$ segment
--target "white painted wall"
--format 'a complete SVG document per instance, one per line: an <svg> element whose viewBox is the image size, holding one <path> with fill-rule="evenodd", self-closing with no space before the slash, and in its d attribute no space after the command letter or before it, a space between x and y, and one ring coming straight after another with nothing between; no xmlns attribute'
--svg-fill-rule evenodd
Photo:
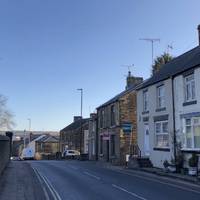
<svg viewBox="0 0 200 200"><path fill-rule="evenodd" d="M144 124L147 122L143 122L143 118L145 117L149 117L149 121L150 143L150 155L149 157L155 167L163 168L163 163L166 159L170 162L173 155L173 117L172 96L172 83L171 79L167 79L167 80L161 82L165 84L165 100L166 110L164 111L156 112L157 106L157 98L156 100L157 93L157 87L160 83L152 85L147 88L142 89L137 92L137 112L138 132L137 130L138 138L138 144L141 151L143 157L145 155L144 148ZM155 144L155 136L154 117L157 116L165 115L167 114L169 115L168 122L169 132L171 136L169 138L169 144L170 152L160 151L154 150ZM142 114L143 110L143 91L145 90L148 89L149 110L149 114Z"/></svg>
<svg viewBox="0 0 200 200"><path fill-rule="evenodd" d="M182 141L184 136L183 133L183 129L181 115L183 114L187 114L196 112L200 112L200 68L196 68L194 71L195 85L195 91L197 103L192 105L183 106L183 104L185 101L184 81L184 79L183 75L176 76L174 79L174 93L175 111L175 124L177 139L178 141Z"/></svg>

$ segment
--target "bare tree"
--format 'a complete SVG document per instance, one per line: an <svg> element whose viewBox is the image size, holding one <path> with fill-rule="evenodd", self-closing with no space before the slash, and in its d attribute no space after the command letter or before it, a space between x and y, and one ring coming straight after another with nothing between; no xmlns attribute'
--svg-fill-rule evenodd
<svg viewBox="0 0 200 200"><path fill-rule="evenodd" d="M13 114L8 110L7 105L7 98L4 96L0 94L0 130L11 130L15 125L14 121L13 120Z"/></svg>

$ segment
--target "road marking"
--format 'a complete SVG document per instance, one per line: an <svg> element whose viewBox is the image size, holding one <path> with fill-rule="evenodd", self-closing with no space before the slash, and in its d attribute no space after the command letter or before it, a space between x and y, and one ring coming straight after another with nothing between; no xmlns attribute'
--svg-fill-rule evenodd
<svg viewBox="0 0 200 200"><path fill-rule="evenodd" d="M38 173L35 168L32 167L32 168L34 171L41 185L44 192L44 193L46 200L50 200L50 199L45 187L44 187L41 179Z"/></svg>
<svg viewBox="0 0 200 200"><path fill-rule="evenodd" d="M59 195L50 182L47 178L48 177L46 177L40 173L39 172L38 170L32 167L35 171L40 177L46 185L50 192L54 200L62 200L60 196ZM48 197L47 196L47 200L49 200L49 197L47 191L44 193L46 193Z"/></svg>
<svg viewBox="0 0 200 200"><path fill-rule="evenodd" d="M85 174L98 180L102 179L101 178L94 175L90 173L85 171L84 174Z"/></svg>
<svg viewBox="0 0 200 200"><path fill-rule="evenodd" d="M114 184L112 184L113 187L124 192L128 193L128 194L133 196L139 199L143 200L147 200L147 199L143 197L138 195L135 193L129 191L121 187Z"/></svg>
<svg viewBox="0 0 200 200"><path fill-rule="evenodd" d="M118 172L122 174L124 174L135 177L140 178L147 180L148 180L159 183L173 187L178 188L182 190L183 190L195 193L200 194L200 191L195 190L188 188L187 188L183 186L179 186L172 183L168 183L164 182L151 178L138 175L134 175L129 173L123 172L120 170L112 170Z"/></svg>
<svg viewBox="0 0 200 200"><path fill-rule="evenodd" d="M55 194L57 198L56 200L62 200L60 196L51 183L47 178L47 177L43 175L44 179L46 179L47 182Z"/></svg>
<svg viewBox="0 0 200 200"><path fill-rule="evenodd" d="M75 170L78 170L80 168L70 165L67 166Z"/></svg>

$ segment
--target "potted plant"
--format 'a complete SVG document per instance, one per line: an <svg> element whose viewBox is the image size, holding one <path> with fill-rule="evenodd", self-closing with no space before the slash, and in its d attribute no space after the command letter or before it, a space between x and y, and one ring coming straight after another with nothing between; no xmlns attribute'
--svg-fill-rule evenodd
<svg viewBox="0 0 200 200"><path fill-rule="evenodd" d="M171 157L171 162L168 167L169 171L172 172L176 172L176 164L174 159L172 158Z"/></svg>
<svg viewBox="0 0 200 200"><path fill-rule="evenodd" d="M196 176L197 174L197 170L198 160L198 156L194 153L193 153L188 162L189 165L189 169L188 174L192 176Z"/></svg>
<svg viewBox="0 0 200 200"><path fill-rule="evenodd" d="M178 154L176 157L176 171L179 173L183 173L183 169L184 159L183 154Z"/></svg>
<svg viewBox="0 0 200 200"><path fill-rule="evenodd" d="M164 169L167 173L168 172L168 168L170 164L169 163L166 159L163 163Z"/></svg>

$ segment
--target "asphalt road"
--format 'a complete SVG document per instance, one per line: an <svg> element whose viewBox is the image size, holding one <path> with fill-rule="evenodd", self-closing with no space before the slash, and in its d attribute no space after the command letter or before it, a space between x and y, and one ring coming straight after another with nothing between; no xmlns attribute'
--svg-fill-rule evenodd
<svg viewBox="0 0 200 200"><path fill-rule="evenodd" d="M149 176L144 174L133 173L116 169L109 169L99 166L92 162L70 161L31 161L29 163L34 170L43 186L44 191L46 195L46 199L61 200L180 200L200 200L200 187L191 184L178 181Z"/></svg>

